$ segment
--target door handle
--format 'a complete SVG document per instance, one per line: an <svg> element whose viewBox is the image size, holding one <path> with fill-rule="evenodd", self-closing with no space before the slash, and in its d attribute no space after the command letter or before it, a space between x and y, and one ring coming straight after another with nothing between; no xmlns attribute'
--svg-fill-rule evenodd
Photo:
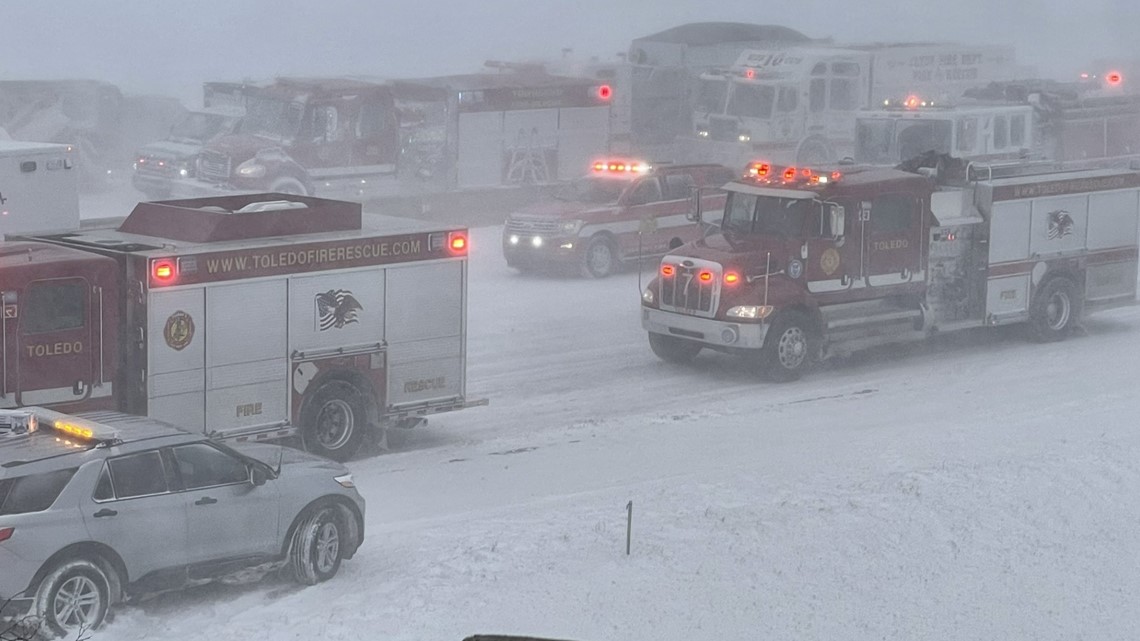
<svg viewBox="0 0 1140 641"><path fill-rule="evenodd" d="M195 505L208 505L215 504L218 502L216 499L206 496L201 498L195 502Z"/></svg>
<svg viewBox="0 0 1140 641"><path fill-rule="evenodd" d="M117 515L117 511L105 508L100 510L93 515L95 518L108 517Z"/></svg>

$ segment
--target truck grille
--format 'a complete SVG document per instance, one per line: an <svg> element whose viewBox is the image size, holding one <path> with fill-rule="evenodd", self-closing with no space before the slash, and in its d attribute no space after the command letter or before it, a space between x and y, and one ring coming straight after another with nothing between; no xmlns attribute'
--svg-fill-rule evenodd
<svg viewBox="0 0 1140 641"><path fill-rule="evenodd" d="M199 157L199 178L207 181L218 182L224 182L229 180L231 169L231 158L226 154L209 150L203 150Z"/></svg>
<svg viewBox="0 0 1140 641"><path fill-rule="evenodd" d="M547 220L517 219L511 218L506 223L506 230L510 232L534 234L551 234L556 233L560 230L561 222L556 220Z"/></svg>
<svg viewBox="0 0 1140 641"><path fill-rule="evenodd" d="M731 118L719 117L714 116L710 118L709 125L710 138L715 140L736 142L738 140L737 123L735 119Z"/></svg>
<svg viewBox="0 0 1140 641"><path fill-rule="evenodd" d="M674 268L673 276L662 276L660 283L660 299L659 306L662 310L707 317L713 317L717 310L719 298L722 269L720 265L711 261L667 256L662 262L663 266L668 265ZM703 272L709 274L709 278L703 281L700 276Z"/></svg>

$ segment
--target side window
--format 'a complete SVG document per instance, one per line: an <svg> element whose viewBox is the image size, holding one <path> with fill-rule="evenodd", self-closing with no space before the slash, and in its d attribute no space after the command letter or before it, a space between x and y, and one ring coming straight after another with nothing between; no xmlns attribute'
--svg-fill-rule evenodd
<svg viewBox="0 0 1140 641"><path fill-rule="evenodd" d="M1022 147L1025 143L1024 137L1026 122L1026 117L1023 115L1015 115L1010 118L1010 145L1017 147Z"/></svg>
<svg viewBox="0 0 1140 641"><path fill-rule="evenodd" d="M963 117L958 120L957 125L957 150L961 152L973 152L976 146L976 142L978 130L977 117Z"/></svg>
<svg viewBox="0 0 1140 641"><path fill-rule="evenodd" d="M823 111L825 107L826 91L826 80L821 78L811 80L809 91L809 110L814 113Z"/></svg>
<svg viewBox="0 0 1140 641"><path fill-rule="evenodd" d="M36 474L0 481L0 516L22 514L46 510L53 504L76 471L74 468Z"/></svg>
<svg viewBox="0 0 1140 641"><path fill-rule="evenodd" d="M851 111L856 110L859 106L859 99L856 92L855 84L852 80L836 78L831 80L830 101L830 107L832 110L845 111Z"/></svg>
<svg viewBox="0 0 1140 641"><path fill-rule="evenodd" d="M108 460L115 497L121 499L159 494L169 491L164 467L159 451L149 451Z"/></svg>
<svg viewBox="0 0 1140 641"><path fill-rule="evenodd" d="M793 112L796 110L798 99L797 89L794 87L781 87L779 90L777 105L777 110L782 113Z"/></svg>
<svg viewBox="0 0 1140 641"><path fill-rule="evenodd" d="M114 499L114 493L109 470L105 463L101 470L93 495L93 499L97 501L104 501Z"/></svg>
<svg viewBox="0 0 1140 641"><path fill-rule="evenodd" d="M1009 144L1009 125L1005 116L996 116L993 120L993 143L994 149L999 150L1006 148Z"/></svg>
<svg viewBox="0 0 1140 641"><path fill-rule="evenodd" d="M357 129L359 138L367 138L376 136L385 132L388 127L388 120L392 113L382 105L375 103L365 103L361 106L360 112L360 116Z"/></svg>
<svg viewBox="0 0 1140 641"><path fill-rule="evenodd" d="M81 279L66 279L64 280L36 282L29 286L24 297L22 326L26 333L41 333L83 328L85 324L87 301L87 289L85 281Z"/></svg>
<svg viewBox="0 0 1140 641"><path fill-rule="evenodd" d="M638 205L661 201L661 193L657 178L645 178L637 183L630 195L629 202L630 205Z"/></svg>
<svg viewBox="0 0 1140 641"><path fill-rule="evenodd" d="M249 470L244 462L207 444L195 443L172 448L177 469L182 482L182 488L187 490L247 482L249 478Z"/></svg>
<svg viewBox="0 0 1140 641"><path fill-rule="evenodd" d="M689 174L678 174L664 176L665 184L665 191L664 200L670 200L688 199L691 195L691 189L696 186L695 180Z"/></svg>
<svg viewBox="0 0 1140 641"><path fill-rule="evenodd" d="M916 199L910 194L886 194L873 199L871 214L871 232L876 233L888 233L902 231L909 229L915 216L915 207Z"/></svg>

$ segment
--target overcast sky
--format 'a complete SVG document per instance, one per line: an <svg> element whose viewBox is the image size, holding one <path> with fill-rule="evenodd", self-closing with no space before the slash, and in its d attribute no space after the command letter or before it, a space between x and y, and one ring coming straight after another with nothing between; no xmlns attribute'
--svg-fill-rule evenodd
<svg viewBox="0 0 1140 641"><path fill-rule="evenodd" d="M517 59L559 55L560 48L573 47L576 54L610 55L627 50L631 39L687 22L723 20L786 25L813 37L834 37L838 43L901 40L950 40L971 43L1013 43L1021 62L1055 74L1075 74L1097 57L1140 58L1140 2L1133 0L792 0L711 1L707 0L292 0L0 0L0 22L5 28L0 44L3 78L85 77L109 80L130 91L153 91L177 96L189 102L200 98L200 82L294 74L355 74L392 77L443 74L477 70L485 59Z"/></svg>

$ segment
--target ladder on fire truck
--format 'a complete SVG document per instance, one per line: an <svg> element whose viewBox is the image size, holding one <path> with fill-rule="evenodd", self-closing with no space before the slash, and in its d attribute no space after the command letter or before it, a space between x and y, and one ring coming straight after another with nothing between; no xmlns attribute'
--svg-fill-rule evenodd
<svg viewBox="0 0 1140 641"><path fill-rule="evenodd" d="M968 180L978 182L996 179L1052 173L1072 172L1099 169L1126 169L1140 171L1140 154L1116 157L1085 160L1056 161L1050 160L1023 160L993 163L973 162L967 164L966 173Z"/></svg>

